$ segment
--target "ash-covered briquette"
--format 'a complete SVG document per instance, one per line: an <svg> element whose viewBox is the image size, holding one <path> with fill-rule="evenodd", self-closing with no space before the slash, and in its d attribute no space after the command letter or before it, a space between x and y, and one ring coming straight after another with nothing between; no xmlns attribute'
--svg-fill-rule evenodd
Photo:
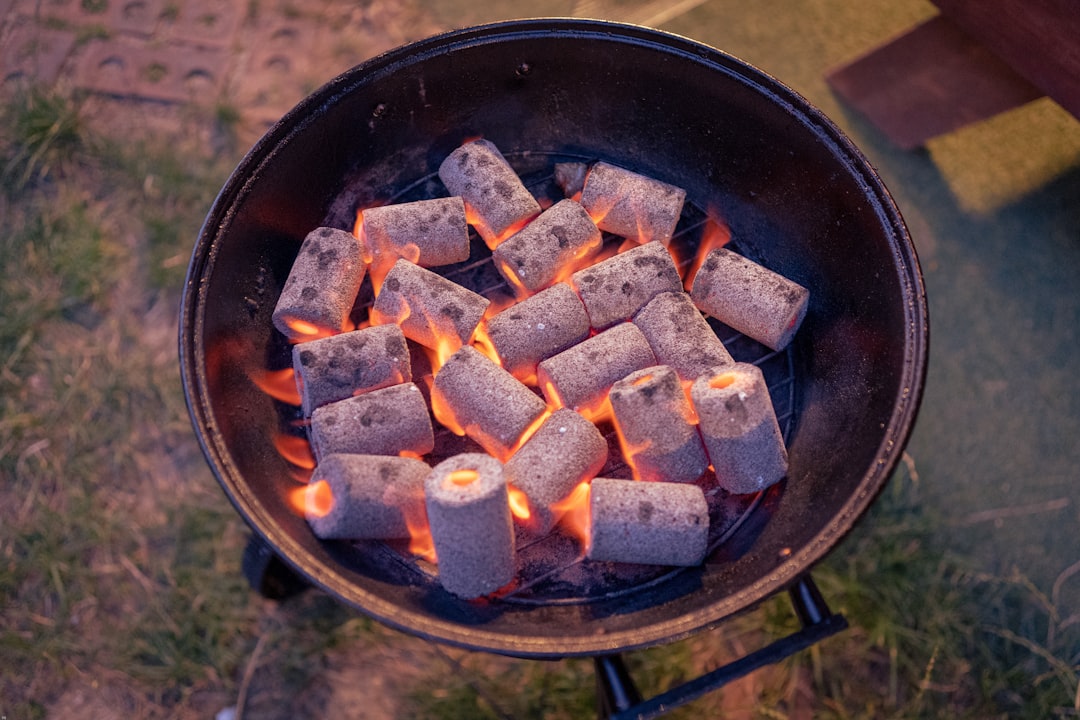
<svg viewBox="0 0 1080 720"><path fill-rule="evenodd" d="M625 251L573 274L571 283L577 290L585 306L593 328L602 329L631 318L652 299L661 293L682 291L682 283L678 270L669 252L660 242L650 242Z"/></svg>
<svg viewBox="0 0 1080 720"><path fill-rule="evenodd" d="M587 164L582 162L567 162L554 164L554 178L556 183L563 192L565 197L572 198L582 192L589 168Z"/></svg>
<svg viewBox="0 0 1080 720"><path fill-rule="evenodd" d="M732 357L693 302L688 294L680 291L659 294L634 316L633 322L645 335L659 363L672 367L683 381L691 382L715 366L733 362Z"/></svg>
<svg viewBox="0 0 1080 720"><path fill-rule="evenodd" d="M591 484L590 501L590 539L587 555L590 560L677 566L693 566L703 562L707 548L709 524L708 505L702 490L697 484L636 481L595 477Z"/></svg>
<svg viewBox="0 0 1080 720"><path fill-rule="evenodd" d="M532 293L551 285L568 266L595 253L603 243L601 233L580 204L566 198L552 206L528 225L501 243L493 252L493 260L496 268L512 287Z"/></svg>
<svg viewBox="0 0 1080 720"><path fill-rule="evenodd" d="M671 367L660 365L633 372L614 384L609 394L614 419L625 459L637 480L649 481L692 482L704 473L709 464L696 424L696 419L679 377Z"/></svg>
<svg viewBox="0 0 1080 720"><path fill-rule="evenodd" d="M656 364L656 360L645 337L633 323L621 323L539 363L538 368L538 381L549 403L577 410L595 410L602 402L613 384L632 372Z"/></svg>
<svg viewBox="0 0 1080 720"><path fill-rule="evenodd" d="M395 263L386 277L371 309L372 324L398 324L406 337L428 348L437 349L440 340L449 341L455 347L467 343L483 315L490 301L482 296L435 273L401 258Z"/></svg>
<svg viewBox="0 0 1080 720"><path fill-rule="evenodd" d="M547 534L559 518L551 512L551 506L567 497L581 482L591 479L604 467L608 456L607 442L594 424L572 410L558 409L549 416L526 443L506 462L504 469L508 482L526 495L530 510L529 527L536 533Z"/></svg>
<svg viewBox="0 0 1080 720"><path fill-rule="evenodd" d="M809 292L805 287L736 253L723 248L710 251L695 278L691 291L692 300L705 313L774 350L780 350L787 346L798 329L807 311Z"/></svg>
<svg viewBox="0 0 1080 720"><path fill-rule="evenodd" d="M426 509L437 558L439 583L448 591L463 598L474 598L494 592L510 582L515 574L515 547L513 521L509 505L508 488L502 465L492 457L477 453L465 453L450 458L435 466L425 480Z"/></svg>
<svg viewBox="0 0 1080 720"><path fill-rule="evenodd" d="M320 227L306 236L294 261L272 315L273 325L293 343L341 332L357 296L366 271L359 242L351 233L336 228Z"/></svg>
<svg viewBox="0 0 1080 720"><path fill-rule="evenodd" d="M436 374L432 387L432 404L437 419L452 430L461 430L495 457L504 458L510 454L524 433L546 410L545 402L511 374L471 346L466 345L453 354Z"/></svg>
<svg viewBox="0 0 1080 720"><path fill-rule="evenodd" d="M472 212L474 227L492 250L508 230L531 220L541 213L541 208L496 146L488 140L479 139L458 147L440 164L439 177L452 195L460 196Z"/></svg>
<svg viewBox="0 0 1080 720"><path fill-rule="evenodd" d="M486 334L505 369L518 378L524 380L535 377L539 362L576 344L589 337L590 325L585 308L577 294L566 283L558 283L496 314L485 322Z"/></svg>
<svg viewBox="0 0 1080 720"><path fill-rule="evenodd" d="M404 451L423 456L434 448L434 434L429 412L420 390L414 383L409 382L385 388L325 405L315 410L311 416L310 433L313 449L318 460L336 453L380 455L396 455Z"/></svg>
<svg viewBox="0 0 1080 720"><path fill-rule="evenodd" d="M423 267L431 267L451 264L468 260L470 248L464 201L456 196L367 208L361 212L362 236L366 250L373 258L373 264L379 262L382 257L404 257Z"/></svg>
<svg viewBox="0 0 1080 720"><path fill-rule="evenodd" d="M752 364L737 363L718 367L697 379L691 389L691 399L699 419L699 429L720 486L732 493L739 494L757 492L781 480L787 472L787 452L764 377L760 369Z"/></svg>
<svg viewBox="0 0 1080 720"><path fill-rule="evenodd" d="M333 502L325 513L308 505L306 516L315 536L324 539L383 539L406 538L410 536L407 519L423 520L425 512L424 482L431 469L427 464L417 459L387 456L348 454L334 454L323 458L311 476L309 488L320 482L327 483Z"/></svg>
<svg viewBox="0 0 1080 720"><path fill-rule="evenodd" d="M680 217L686 195L685 189L603 162L596 162L588 172L581 197L582 204L603 231L644 242L656 240L666 245L671 240Z"/></svg>
<svg viewBox="0 0 1080 720"><path fill-rule="evenodd" d="M371 327L299 344L293 347L293 365L297 375L304 415L309 416L315 408L354 396L411 380L410 355L404 335L396 324Z"/></svg>

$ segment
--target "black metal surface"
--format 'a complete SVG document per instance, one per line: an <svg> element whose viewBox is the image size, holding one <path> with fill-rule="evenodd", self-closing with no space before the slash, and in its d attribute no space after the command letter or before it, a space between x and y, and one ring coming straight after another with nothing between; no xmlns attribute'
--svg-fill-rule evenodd
<svg viewBox="0 0 1080 720"><path fill-rule="evenodd" d="M642 702L642 697L621 655L602 655L594 657L594 667L597 685L597 703L598 717L602 719L610 718L614 714L626 711Z"/></svg>
<svg viewBox="0 0 1080 720"><path fill-rule="evenodd" d="M670 689L648 700L643 700L621 656L613 655L596 657L594 662L598 688L598 716L604 720L651 720L713 692L759 668L779 662L848 627L846 618L831 613L810 575L806 573L787 591L795 613L800 621L801 629L772 642L762 648Z"/></svg>
<svg viewBox="0 0 1080 720"><path fill-rule="evenodd" d="M896 465L912 427L924 381L928 333L925 296L914 248L887 191L864 158L825 117L777 81L714 49L649 29L591 21L546 20L505 23L442 35L386 54L340 76L305 100L267 133L236 169L212 208L194 250L181 313L180 352L185 391L196 433L226 494L260 537L305 578L395 628L454 644L520 656L596 655L678 639L717 622L788 586L831 549L867 509ZM712 553L704 565L629 595L582 604L468 603L448 595L429 578L394 569L354 546L319 542L286 504L290 468L271 444L282 418L280 407L249 380L283 349L269 316L302 237L321 223L351 228L355 210L400 195L434 170L454 146L481 134L518 159L520 173L537 171L556 154L605 159L686 188L690 201L723 217L745 254L811 288L810 310L792 348L796 421L789 439L789 479L766 493L735 534Z"/></svg>
<svg viewBox="0 0 1080 720"><path fill-rule="evenodd" d="M310 587L309 583L280 558L268 544L258 536L252 535L244 549L241 564L242 571L251 588L265 598L273 600L284 600L299 594Z"/></svg>

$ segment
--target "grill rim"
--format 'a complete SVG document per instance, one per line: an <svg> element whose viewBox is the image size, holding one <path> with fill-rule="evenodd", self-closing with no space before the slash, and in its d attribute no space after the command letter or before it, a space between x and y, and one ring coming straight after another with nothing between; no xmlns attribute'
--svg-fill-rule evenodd
<svg viewBox="0 0 1080 720"><path fill-rule="evenodd" d="M241 161L215 200L193 251L181 305L179 347L184 394L197 439L225 493L242 517L296 570L333 595L343 597L390 627L456 645L524 657L547 658L603 654L678 640L709 627L787 587L834 548L872 504L896 466L913 427L924 388L929 346L929 320L923 281L914 247L893 198L865 157L831 120L792 90L760 70L717 49L665 32L610 22L551 18L497 23L445 33L391 51L345 72L299 103L265 134ZM488 632L482 627L419 616L343 580L280 529L278 521L249 488L231 456L224 435L213 414L205 370L206 280L212 273L223 236L234 219L236 209L266 165L317 117L320 111L364 83L367 75L393 72L398 66L453 49L553 34L586 38L613 38L674 53L728 75L772 99L831 148L851 173L860 178L884 225L892 229L890 241L906 303L902 392L897 396L874 464L826 528L780 563L762 581L702 608L631 630L620 630L601 635L530 636Z"/></svg>

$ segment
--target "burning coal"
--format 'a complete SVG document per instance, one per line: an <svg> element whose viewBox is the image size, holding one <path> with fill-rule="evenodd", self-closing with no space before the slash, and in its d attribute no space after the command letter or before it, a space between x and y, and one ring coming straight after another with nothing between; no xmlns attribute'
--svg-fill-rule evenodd
<svg viewBox="0 0 1080 720"><path fill-rule="evenodd" d="M807 311L805 288L723 247L731 237L727 226L712 216L703 228L696 257L680 257L672 239L685 203L684 190L609 164L559 163L552 172L568 199L540 205L493 143L479 139L462 145L444 160L438 174L453 196L358 210L353 233L321 227L306 238L274 312L274 325L293 345L294 368L250 374L251 380L277 401L298 407L309 438L283 431L276 447L301 481L289 499L320 539L408 539L409 554L435 564L444 589L465 599L501 594L514 585L517 568L516 534L540 538L556 532L577 540L581 561L694 566L705 557L710 522L708 497L718 492L755 493L785 477L787 456L767 387L758 367L736 362L705 316L709 315L773 349L787 345ZM482 293L427 268L476 262L466 225L489 247L478 246L505 284ZM348 324L365 278L371 286L370 325L355 330ZM599 477L622 462L624 477Z"/></svg>

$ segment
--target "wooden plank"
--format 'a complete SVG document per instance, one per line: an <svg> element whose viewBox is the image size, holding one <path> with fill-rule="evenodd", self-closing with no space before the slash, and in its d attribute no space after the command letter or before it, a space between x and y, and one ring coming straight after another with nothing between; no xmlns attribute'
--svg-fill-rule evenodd
<svg viewBox="0 0 1080 720"><path fill-rule="evenodd" d="M1080 1L1069 0L931 0L939 9L969 35L975 38L1025 78L1057 102L1075 117L1080 118Z"/></svg>
<svg viewBox="0 0 1080 720"><path fill-rule="evenodd" d="M827 73L826 80L834 90L884 132L893 142L907 149L917 147L930 138L1021 105L1042 96L1043 92L947 18L939 15L846 65Z"/></svg>

